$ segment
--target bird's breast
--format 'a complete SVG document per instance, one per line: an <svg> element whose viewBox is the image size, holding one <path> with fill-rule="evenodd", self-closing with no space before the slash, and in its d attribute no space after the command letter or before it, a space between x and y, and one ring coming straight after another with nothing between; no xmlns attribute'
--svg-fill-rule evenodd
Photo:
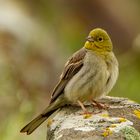
<svg viewBox="0 0 140 140"><path fill-rule="evenodd" d="M92 98L98 98L103 92L104 87L108 78L109 72L108 74L107 67L105 61L101 58L97 56L92 53L87 53L84 59L84 64L83 66L77 74L73 76L73 77L68 83L65 88L64 93L68 101L72 102L76 102L77 100L84 101L88 100Z"/></svg>

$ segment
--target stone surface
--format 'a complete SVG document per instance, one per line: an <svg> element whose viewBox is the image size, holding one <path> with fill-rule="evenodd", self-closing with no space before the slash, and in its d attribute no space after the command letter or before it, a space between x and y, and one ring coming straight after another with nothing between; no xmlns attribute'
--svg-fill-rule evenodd
<svg viewBox="0 0 140 140"><path fill-rule="evenodd" d="M140 105L136 103L125 98L111 97L108 96L104 98L99 101L110 106L108 110L100 110L96 107L93 108L93 106L89 104L86 107L89 111L94 113L90 115L81 115L82 111L80 107L76 106L66 106L61 109L55 113L48 119L47 136L47 140L100 140L140 140Z"/></svg>

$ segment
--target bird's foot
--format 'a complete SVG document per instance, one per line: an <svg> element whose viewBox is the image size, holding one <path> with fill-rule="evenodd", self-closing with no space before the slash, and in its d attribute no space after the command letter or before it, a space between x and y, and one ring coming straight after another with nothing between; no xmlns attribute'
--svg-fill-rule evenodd
<svg viewBox="0 0 140 140"><path fill-rule="evenodd" d="M84 112L80 113L80 115L84 115L84 117L85 119L91 117L93 113L94 112L90 112L87 110L82 102L78 100L77 103L78 101L78 103L81 107L83 111Z"/></svg>
<svg viewBox="0 0 140 140"><path fill-rule="evenodd" d="M86 119L90 118L93 114L93 112L86 111L79 114L84 116L82 117L85 119Z"/></svg>
<svg viewBox="0 0 140 140"><path fill-rule="evenodd" d="M80 115L92 115L93 113L94 112L90 112L86 110L87 111L81 112L80 111Z"/></svg>
<svg viewBox="0 0 140 140"><path fill-rule="evenodd" d="M100 109L104 109L105 110L109 109L109 105L108 105L101 103L98 102L94 100L91 101L91 102L94 107L96 106L97 107Z"/></svg>

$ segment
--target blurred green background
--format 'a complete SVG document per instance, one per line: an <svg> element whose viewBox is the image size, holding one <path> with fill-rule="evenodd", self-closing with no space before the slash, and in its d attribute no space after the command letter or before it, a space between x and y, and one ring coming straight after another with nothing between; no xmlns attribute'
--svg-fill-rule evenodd
<svg viewBox="0 0 140 140"><path fill-rule="evenodd" d="M110 95L115 96L127 97L140 103L140 0L119 0L115 1L109 0L54 0L8 0L0 0L0 111L0 140L26 140L45 139L46 135L46 124L43 125L36 131L32 135L28 136L19 133L20 129L37 114L47 106L51 91L55 85L67 59L71 54L83 46L86 37L91 29L98 27L104 28L110 35L112 39L114 47L114 51L119 61L120 67L120 75L116 85L110 94Z"/></svg>

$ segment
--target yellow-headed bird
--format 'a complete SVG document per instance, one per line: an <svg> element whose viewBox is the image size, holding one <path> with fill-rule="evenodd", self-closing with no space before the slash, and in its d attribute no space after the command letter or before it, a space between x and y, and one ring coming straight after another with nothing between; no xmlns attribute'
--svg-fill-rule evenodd
<svg viewBox="0 0 140 140"><path fill-rule="evenodd" d="M85 112L86 113L88 113L83 104L84 101L92 101L97 99L104 95L107 95L113 87L117 79L118 75L118 62L112 50L113 49L112 42L109 36L106 31L100 28L96 28L90 32L86 42L85 43L84 47L79 50L70 57L66 64L62 73L59 81L55 88L54 88L49 106L38 116L28 124L20 131L23 132L27 132L27 134L30 134L41 124L55 111L59 108L67 104L79 103L82 108Z"/></svg>

